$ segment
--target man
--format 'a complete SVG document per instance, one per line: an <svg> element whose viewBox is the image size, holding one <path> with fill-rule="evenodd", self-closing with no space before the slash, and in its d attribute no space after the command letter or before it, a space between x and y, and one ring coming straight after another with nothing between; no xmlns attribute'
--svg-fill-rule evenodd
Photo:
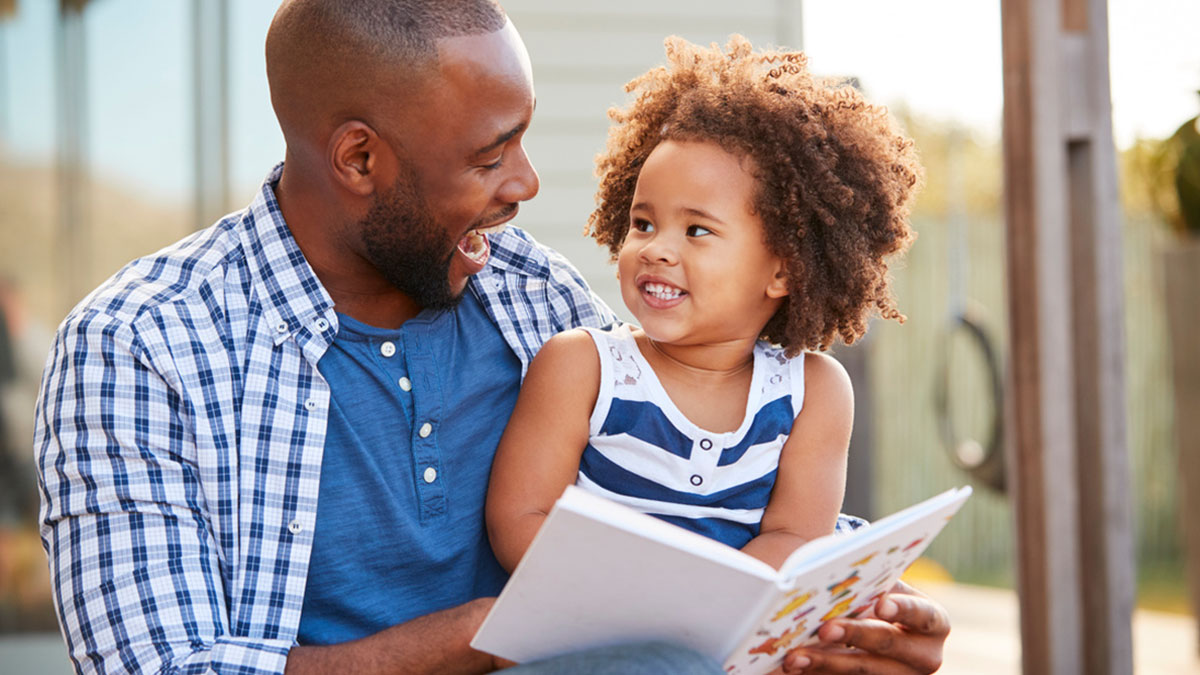
<svg viewBox="0 0 1200 675"><path fill-rule="evenodd" d="M271 97L287 144L285 163L271 172L251 207L159 253L131 264L82 302L61 325L44 374L36 438L42 497L42 531L67 644L78 671L290 673L485 672L500 664L467 646L504 580L485 538L482 507L490 461L528 361L546 338L570 326L608 324L614 317L564 260L517 230L496 232L539 187L521 143L535 107L530 67L523 43L499 7L485 0L295 0L282 5L266 38ZM917 596L892 594L893 623L847 621L838 643L861 649L812 650L790 657L807 672L929 672L936 669L948 626L941 608ZM686 650L653 645L605 650L517 668L526 672L720 672L719 667Z"/></svg>

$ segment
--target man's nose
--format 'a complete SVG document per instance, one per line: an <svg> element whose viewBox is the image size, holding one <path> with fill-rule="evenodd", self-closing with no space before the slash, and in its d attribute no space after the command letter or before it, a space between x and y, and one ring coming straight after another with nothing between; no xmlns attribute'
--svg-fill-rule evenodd
<svg viewBox="0 0 1200 675"><path fill-rule="evenodd" d="M499 197L502 201L513 203L525 201L532 198L538 193L540 186L540 179L523 146L518 146L517 151L511 159L511 172L501 189Z"/></svg>

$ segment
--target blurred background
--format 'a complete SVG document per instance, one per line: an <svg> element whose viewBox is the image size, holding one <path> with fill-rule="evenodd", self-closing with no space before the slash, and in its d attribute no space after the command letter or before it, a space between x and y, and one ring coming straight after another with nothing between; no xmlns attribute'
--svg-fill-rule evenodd
<svg viewBox="0 0 1200 675"><path fill-rule="evenodd" d="M895 291L908 323L876 322L863 344L835 350L857 379L859 409L846 510L870 517L886 514L955 484L975 483L976 496L929 552L929 573L966 584L1013 588L1014 535L1003 475L999 404L1007 351L1000 114L1002 101L999 1L689 0L509 0L503 3L525 40L533 60L538 109L525 145L542 178L542 194L523 208L517 223L568 256L617 312L625 312L606 255L580 233L594 204L593 158L606 141L606 108L624 102L623 83L663 60L662 38L672 33L700 43L723 42L736 31L758 45L780 45L807 50L814 73L851 79L872 100L887 104L915 139L928 175L913 221L920 237L905 260L894 266ZM57 629L36 521L37 498L31 451L32 413L40 372L53 330L71 306L130 259L156 250L248 203L284 147L269 105L262 43L278 0L0 0L0 672L66 672L69 668ZM1200 7L1194 0L1109 0L1113 116L1123 216L1125 307L1127 414L1140 607L1170 613L1187 614L1170 355L1161 257L1187 242L1169 186L1170 138L1200 113L1200 50L1194 38ZM16 663L6 657L31 644L44 644L44 660Z"/></svg>

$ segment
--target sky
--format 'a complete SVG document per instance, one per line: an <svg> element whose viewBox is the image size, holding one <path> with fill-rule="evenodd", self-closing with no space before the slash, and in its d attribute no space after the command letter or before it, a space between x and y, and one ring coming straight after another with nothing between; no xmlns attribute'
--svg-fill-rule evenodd
<svg viewBox="0 0 1200 675"><path fill-rule="evenodd" d="M1002 102L1000 2L996 0L804 0L804 49L809 53L811 66L820 72L857 74L869 96L891 103L902 101L916 112L999 134ZM1113 104L1114 137L1118 147L1126 147L1139 137L1165 137L1200 110L1200 0L1109 0L1110 82ZM854 25L854 31L831 30L827 27Z"/></svg>
<svg viewBox="0 0 1200 675"><path fill-rule="evenodd" d="M816 73L856 75L872 100L903 105L922 115L965 127L998 139L1002 98L999 0L803 0L804 48ZM101 0L93 3L87 14L88 82L104 84L90 88L88 149L94 166L172 197L189 194L191 177L187 162L163 169L164 154L191 156L190 65L190 3L179 0ZM1200 110L1200 39L1200 0L1109 0L1110 60L1114 134L1118 147L1126 147L1138 137L1164 137ZM0 26L0 138L11 153L36 159L49 157L54 145L53 21L58 0L20 0L18 17ZM236 0L231 3L232 185L256 185L267 168L281 157L283 143L270 110L261 56L262 40L278 0ZM161 114L138 114L150 106Z"/></svg>

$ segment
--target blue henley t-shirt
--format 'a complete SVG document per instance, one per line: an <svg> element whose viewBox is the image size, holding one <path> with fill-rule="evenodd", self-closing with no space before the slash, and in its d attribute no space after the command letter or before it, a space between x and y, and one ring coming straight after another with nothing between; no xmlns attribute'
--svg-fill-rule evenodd
<svg viewBox="0 0 1200 675"><path fill-rule="evenodd" d="M492 458L517 397L522 365L470 290L453 311L425 311L398 329L376 329L339 313L338 336L317 366L331 388L332 400L321 471L317 519L298 636L299 644L333 644L364 637L401 622L499 592L508 577L492 555L485 531L483 509Z"/></svg>

